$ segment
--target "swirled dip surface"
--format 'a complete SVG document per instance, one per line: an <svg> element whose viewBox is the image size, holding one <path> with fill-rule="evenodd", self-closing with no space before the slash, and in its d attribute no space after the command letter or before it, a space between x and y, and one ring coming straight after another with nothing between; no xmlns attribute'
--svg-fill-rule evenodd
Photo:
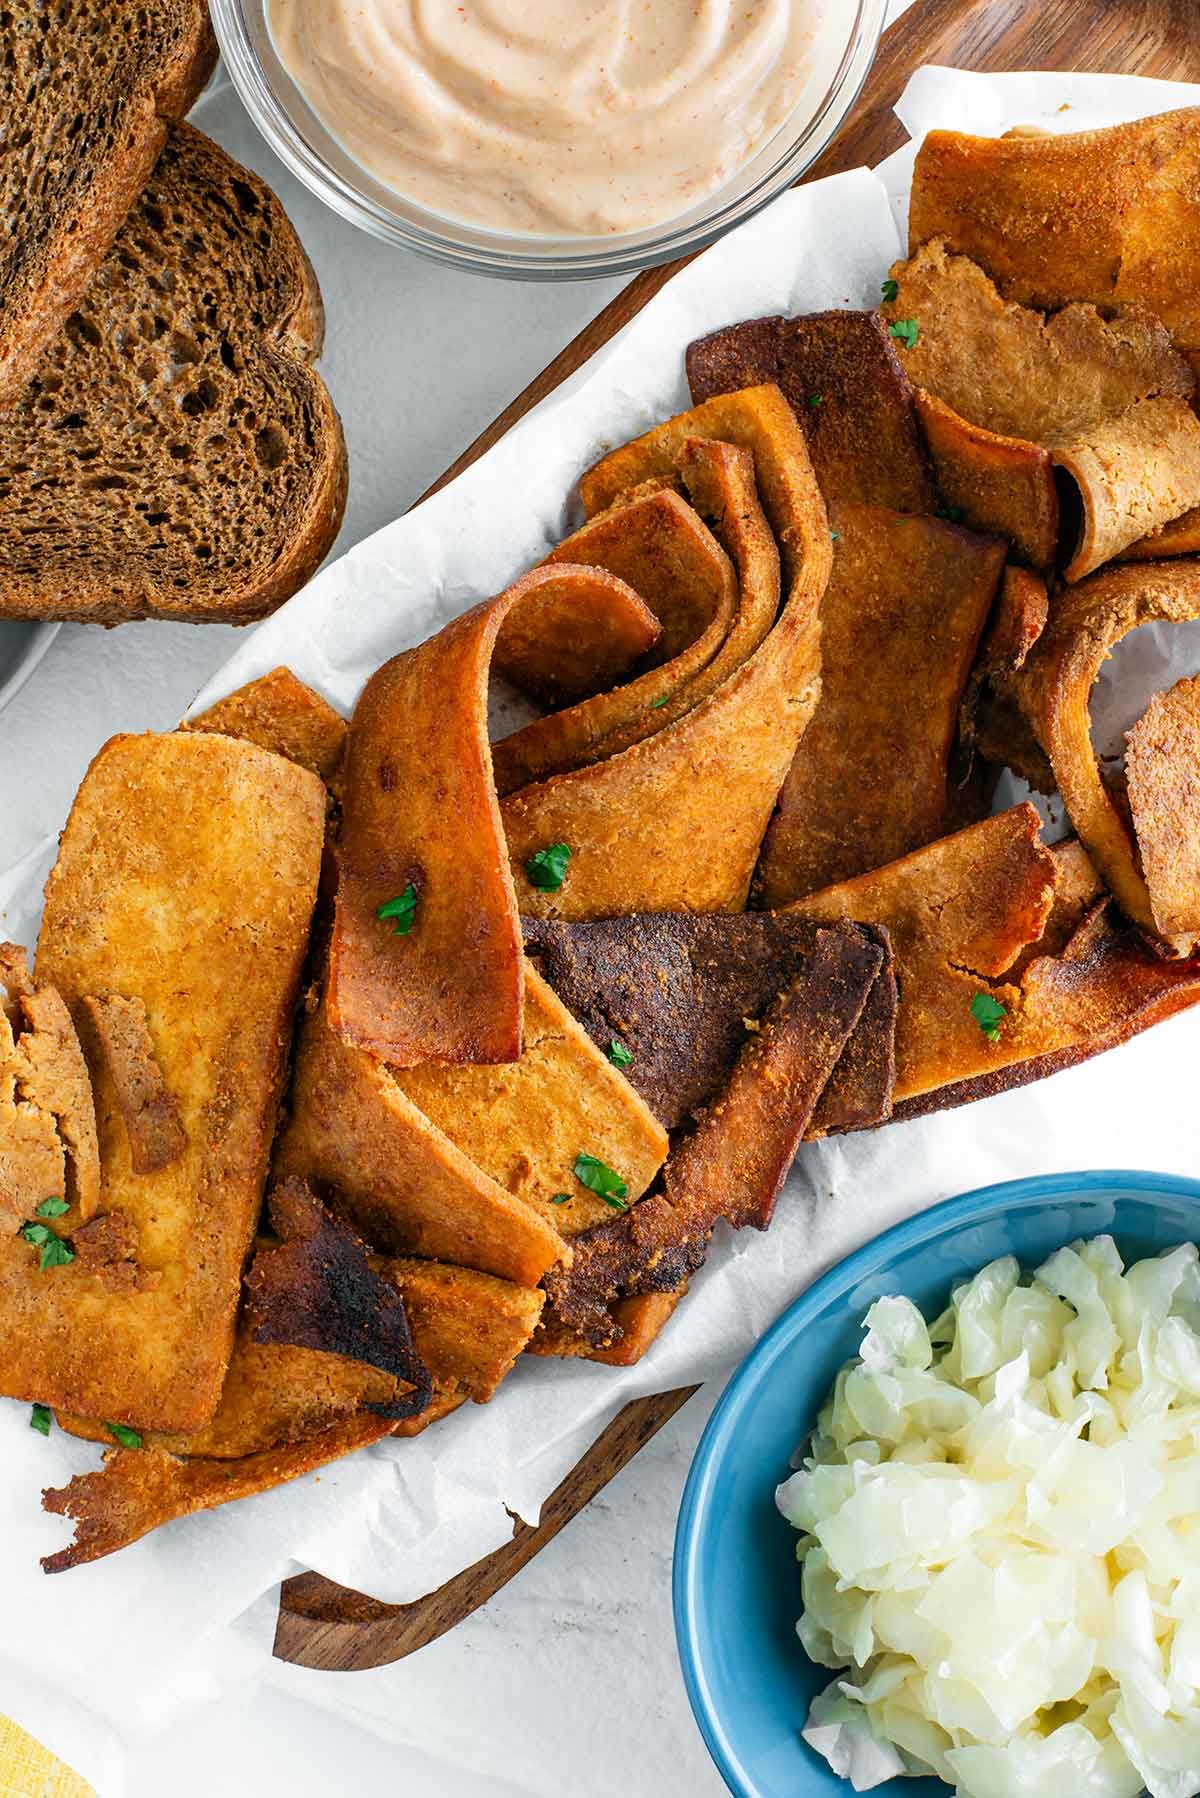
<svg viewBox="0 0 1200 1798"><path fill-rule="evenodd" d="M399 195L438 213L501 232L588 235L634 231L678 215L721 186L756 154L793 110L809 116L828 89L851 37L853 9L843 0L463 0L269 0L269 26L279 57L326 126L360 164Z"/></svg>

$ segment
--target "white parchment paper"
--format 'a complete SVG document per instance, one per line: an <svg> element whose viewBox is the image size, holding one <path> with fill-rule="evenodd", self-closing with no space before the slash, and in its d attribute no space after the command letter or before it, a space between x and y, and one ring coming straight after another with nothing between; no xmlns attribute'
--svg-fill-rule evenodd
<svg viewBox="0 0 1200 1798"><path fill-rule="evenodd" d="M725 1376L782 1308L830 1263L913 1210L971 1186L1034 1172L1111 1165L1194 1172L1197 1142L1193 1092L1200 1041L1200 1016L1188 1015L1053 1081L927 1120L803 1150L770 1234L720 1238L688 1301L638 1368L620 1371L564 1361L523 1364L488 1407L469 1407L413 1442L382 1444L271 1494L171 1526L110 1560L47 1581L37 1558L64 1542L64 1523L39 1512L39 1490L97 1462L98 1451L54 1433L48 1441L28 1428L28 1408L0 1402L0 1613L9 1625L0 1648L0 1702L115 1798L120 1745L226 1688L269 1675L270 1590L299 1564L393 1602L414 1599L508 1538L511 1511L533 1520L543 1499L618 1408L638 1394ZM687 404L681 351L694 335L755 313L869 306L902 242L899 225L912 157L902 150L877 176L861 170L789 194L681 273L624 332L454 485L350 552L243 642L196 707L283 662L346 711L372 669L481 597L499 590L574 524L573 481L600 452ZM504 1643L524 1677L505 1681L502 1706L473 1725L467 1670L448 1643L367 1679L301 1677L310 1696L445 1759L487 1770L502 1749L507 1777L542 1791L537 1728L520 1694L544 1693L554 1647L531 1622L529 1639ZM937 124L993 132L1032 119L1066 130L1195 102L1198 90L1125 79L1044 75L994 78L923 69L898 108L914 134ZM1194 636L1144 631L1120 655L1096 709L1102 735L1137 716L1146 695L1200 663ZM0 931L32 944L52 844L0 879ZM463 1678L462 1710L424 1701L430 1679ZM630 1729L647 1700L625 1689ZM581 1764L579 1798L594 1788Z"/></svg>

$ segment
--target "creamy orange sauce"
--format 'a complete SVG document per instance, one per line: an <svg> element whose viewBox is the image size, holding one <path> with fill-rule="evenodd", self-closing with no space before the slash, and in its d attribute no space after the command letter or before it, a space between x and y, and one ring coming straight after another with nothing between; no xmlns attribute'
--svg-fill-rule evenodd
<svg viewBox="0 0 1200 1798"><path fill-rule="evenodd" d="M849 42L853 9L846 0L462 0L269 0L268 22L279 57L326 127L364 168L407 200L442 215L503 232L594 236L637 230L679 215L722 186L761 149L793 111L808 116L826 92Z"/></svg>

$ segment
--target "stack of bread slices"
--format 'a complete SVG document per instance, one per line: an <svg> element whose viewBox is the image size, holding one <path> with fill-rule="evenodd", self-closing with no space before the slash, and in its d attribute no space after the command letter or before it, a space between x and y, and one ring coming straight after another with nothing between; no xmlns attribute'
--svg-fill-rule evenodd
<svg viewBox="0 0 1200 1798"><path fill-rule="evenodd" d="M5 15L0 63L0 546L0 618L81 620L110 624L143 617L238 623L262 617L299 588L318 567L339 529L346 493L346 450L336 410L312 364L323 338L323 311L313 272L281 205L265 184L183 120L214 68L216 49L204 0L17 0Z"/></svg>

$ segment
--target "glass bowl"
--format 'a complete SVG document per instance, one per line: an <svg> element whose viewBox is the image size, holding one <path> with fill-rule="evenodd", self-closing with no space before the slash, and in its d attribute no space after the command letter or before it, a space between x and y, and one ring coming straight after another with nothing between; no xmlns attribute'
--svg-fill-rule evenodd
<svg viewBox="0 0 1200 1798"><path fill-rule="evenodd" d="M210 0L211 15L229 76L256 125L284 164L334 211L371 234L456 267L507 278L553 281L627 274L698 251L753 214L802 175L830 143L856 99L874 59L885 20L886 0L846 0L852 18L847 46L837 72L813 114L786 120L762 149L732 179L687 212L643 230L596 237L562 237L494 232L434 213L403 199L353 159L316 115L277 56L267 28L265 0Z"/></svg>

